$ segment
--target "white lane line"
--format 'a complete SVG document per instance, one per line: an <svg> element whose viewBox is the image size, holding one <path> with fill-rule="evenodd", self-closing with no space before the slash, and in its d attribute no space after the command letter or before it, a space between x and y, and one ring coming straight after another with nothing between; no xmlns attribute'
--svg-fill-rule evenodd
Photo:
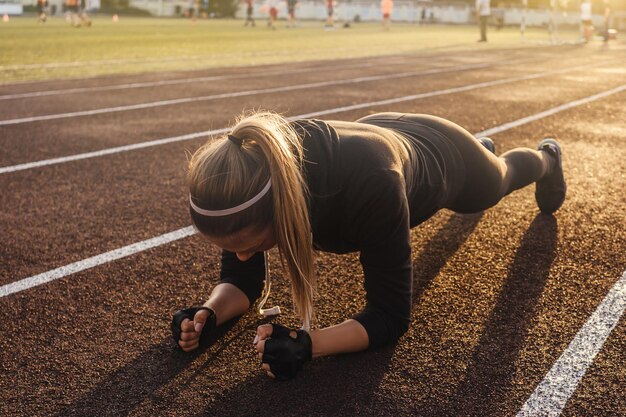
<svg viewBox="0 0 626 417"><path fill-rule="evenodd" d="M158 246L159 244L151 244L165 238L162 244L171 242L194 234L195 230L191 226L144 241L129 245L119 249L59 268L28 278L23 279L0 287L0 298L6 295L31 288L38 285L57 279L102 263L102 262L83 267L83 263L89 262L93 263L93 259L104 259L100 257L116 252L119 256L111 259L117 259L128 256L142 251L147 242L153 242L145 247L148 248ZM509 123L503 124L500 132L540 119L531 116L518 120L524 120L524 122L519 124ZM544 114L543 118L559 112L553 112L545 111L537 114ZM580 105L592 101L576 100ZM566 106L557 106L562 109L558 111L566 110ZM596 97L595 100L601 95L597 94L589 97ZM626 84L621 87L626 89ZM473 135L479 136L480 132ZM171 238L174 236L180 236L177 238Z"/></svg>
<svg viewBox="0 0 626 417"><path fill-rule="evenodd" d="M90 61L71 61L41 64L22 64L4 65L0 66L0 71L28 70L29 69L46 69L67 68L71 67L111 65L134 63L139 63L162 62L188 60L208 59L208 57L200 56L182 56L180 57L169 57L147 58L125 59L94 60Z"/></svg>
<svg viewBox="0 0 626 417"><path fill-rule="evenodd" d="M411 65L411 62L407 62L407 58L412 59L420 56L412 53L405 54L380 55L376 56L360 56L348 58L341 58L341 61L348 60L366 60L369 62L365 66L387 65L388 63L395 64L400 64ZM198 68L194 70L173 69L168 72L188 72L212 69L227 69L231 68L246 69L255 68L257 66L247 65L232 67L210 67ZM0 88L4 87L22 85L45 82L50 80L33 79L29 80L13 81L9 83L0 83ZM79 82L95 78L92 76L83 76L85 77L56 78L52 81L68 81ZM427 56L432 61L436 58L454 58L454 56L447 54L435 54ZM312 60L299 62L305 65L315 65L317 63L329 61ZM272 65L283 66L289 65L294 62L280 62L263 64L268 66ZM482 55L473 57L482 62L491 57ZM537 60L536 55L534 58L525 58L532 61ZM237 58L241 58L240 54ZM251 54L246 55L251 57ZM322 67L320 70L324 70ZM106 74L100 74L105 76Z"/></svg>
<svg viewBox="0 0 626 417"><path fill-rule="evenodd" d="M439 74L450 72L488 67L491 64L470 64L446 68L442 68L391 74L385 74L373 76L368 76L349 79L328 81L275 87L244 91L209 95L205 96L181 98L129 105L95 109L90 110L46 115L4 120L0 120L0 126L20 124L39 121L78 117L151 108L165 106L191 103L228 98L232 98L263 94L318 88L347 84L352 84L373 81L404 78L413 76Z"/></svg>
<svg viewBox="0 0 626 417"><path fill-rule="evenodd" d="M626 270L622 276L614 285L601 303L576 335L567 348L556 362L518 413L516 417L537 416L559 416L582 378L612 331L618 323L626 308Z"/></svg>
<svg viewBox="0 0 626 417"><path fill-rule="evenodd" d="M0 95L0 100L6 100L81 93L121 90L172 85L195 83L231 79L253 78L265 76L280 75L287 75L314 72L324 72L358 68L381 67L381 62L370 60L368 62L331 66L298 68L287 71L283 68L249 73L226 75L218 75L167 80L151 81L88 87L81 87L55 90L33 91L29 92ZM518 64L530 61L537 61L537 58L523 58L525 59L507 60L497 60L486 63L475 63L480 67L490 64L494 65L506 63L507 64ZM399 59L389 59L384 61L384 66L395 65L412 65L411 62ZM436 58L449 58L448 56L444 56Z"/></svg>
<svg viewBox="0 0 626 417"><path fill-rule="evenodd" d="M116 59L84 61L73 61L46 63L0 65L0 72L7 71L39 69L50 69L91 66L113 65L135 63L156 63L177 61L200 61L205 60L212 61L216 57L212 55L186 55L181 56L149 57L127 59ZM220 55L223 59L232 56L250 58L266 56L289 56L293 54L292 51L268 51L225 54ZM348 58L350 59L370 59L380 57L387 60L396 60L408 57L414 57L424 52L420 50L395 53L387 55L371 56L356 56ZM307 50L310 55L327 51L327 49L320 48ZM336 52L352 52L352 48L338 48L332 50ZM527 48L511 48L506 50L520 51ZM449 57L450 55L440 54L435 57ZM386 46L382 44L372 46ZM537 48L532 48L535 53ZM279 65L285 63L280 61ZM542 50L547 48L539 48Z"/></svg>
<svg viewBox="0 0 626 417"><path fill-rule="evenodd" d="M338 66L317 68L311 67L296 69L285 71L284 69L263 71L252 73L225 75L219 75L189 78L130 83L123 84L99 86L40 91L0 95L0 100L5 100L69 94L121 90L172 85L195 83L228 79L254 78L258 77L276 75L287 75L311 72L316 72L333 71L356 68L365 68L380 65L379 63L358 63L360 64L342 65Z"/></svg>
<svg viewBox="0 0 626 417"><path fill-rule="evenodd" d="M45 166L59 164L79 160L98 157L113 154L172 143L225 133L229 130L228 127L214 130L198 132L184 135L154 140L150 141L110 148L97 151L83 153L70 156L61 157L4 167L0 167L0 174L8 173L36 168Z"/></svg>
<svg viewBox="0 0 626 417"><path fill-rule="evenodd" d="M0 298L15 293L82 271L100 265L107 263L153 248L187 237L196 233L195 229L191 226L184 228L149 239L129 245L95 256L52 270L12 283L0 287Z"/></svg>
<svg viewBox="0 0 626 417"><path fill-rule="evenodd" d="M537 114L523 118L517 120L506 124L482 131L476 134L478 136L489 136L527 123L536 120L541 119L568 109L584 104L615 94L622 92L626 90L626 84L585 98L577 100L558 106Z"/></svg>
<svg viewBox="0 0 626 417"><path fill-rule="evenodd" d="M118 153L150 147L207 136L217 135L227 132L228 128L219 129L160 139L133 144L110 148L102 150L49 159L14 165L10 166L0 167L0 174L9 173L63 163ZM322 116L324 115L388 104L392 104L442 95L472 90L516 81L544 76L547 73L540 73L520 77L516 77L484 83L474 84L450 89L436 90L431 92L372 102L323 110L289 117L289 120ZM553 113L555 109L560 109L556 112L566 109L559 107L541 113L543 118ZM487 132L495 133L494 128L475 134L479 136L487 136ZM599 97L578 100L578 105L592 101ZM521 119L512 123L518 125ZM604 96L609 95L605 92L599 94ZM569 70L558 70L562 72Z"/></svg>
<svg viewBox="0 0 626 417"><path fill-rule="evenodd" d="M51 90L1 95L0 100L5 100L69 94L121 90L182 84L195 83L228 79L234 79L249 78L272 75L282 75L302 73L327 70L324 68L319 69L308 68L304 69L300 69L287 72L279 70L267 71L251 74L220 75L200 77L145 82L141 82L113 85L73 88L58 90ZM358 68L372 65L360 65L358 66L349 66L337 68L331 68L331 70L344 69L354 67Z"/></svg>
<svg viewBox="0 0 626 417"><path fill-rule="evenodd" d="M189 61L214 60L216 56L210 55L185 55L181 56L150 57L101 60L83 61L71 61L47 63L0 65L0 71L8 71L38 69L51 69L77 67L111 65L116 65L134 63L150 63ZM282 56L290 55L291 51L263 51L261 52L253 52L233 54L223 54L221 58L226 58L229 56L246 57L250 58L262 56ZM312 54L325 51L322 49L308 51ZM334 50L337 51L350 51L350 49L344 48ZM392 56L399 56L408 55L400 53ZM353 57L357 59L362 57Z"/></svg>

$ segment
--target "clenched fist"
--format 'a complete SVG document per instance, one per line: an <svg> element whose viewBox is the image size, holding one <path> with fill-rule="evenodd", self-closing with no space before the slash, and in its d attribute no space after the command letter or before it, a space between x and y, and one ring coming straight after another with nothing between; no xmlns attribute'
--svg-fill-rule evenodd
<svg viewBox="0 0 626 417"><path fill-rule="evenodd" d="M207 307L193 307L186 309L177 311L173 317L171 325L172 335L175 342L186 352L194 350L200 346L205 347L209 346L212 342L216 332L216 317L214 311Z"/></svg>

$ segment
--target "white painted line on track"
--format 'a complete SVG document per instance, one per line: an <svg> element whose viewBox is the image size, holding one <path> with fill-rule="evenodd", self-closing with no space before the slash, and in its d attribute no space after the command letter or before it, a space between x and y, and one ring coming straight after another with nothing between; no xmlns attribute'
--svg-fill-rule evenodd
<svg viewBox="0 0 626 417"><path fill-rule="evenodd" d="M284 68L276 70L275 69L250 73L236 74L217 75L189 78L162 80L98 86L38 91L0 95L0 100L6 100L26 98L44 97L48 96L95 92L123 90L130 89L185 84L231 79L235 79L254 78L266 76L279 75L283 76L288 75L312 72L325 72L358 68L381 67L381 62L369 62L332 66L298 68L287 71ZM502 64L518 64L530 61L537 61L537 58L525 59L505 60L498 60L473 64L464 64L467 65L477 65L477 68L482 68L486 66ZM385 66L392 65L410 65L410 62L394 59L396 60L385 60Z"/></svg>
<svg viewBox="0 0 626 417"><path fill-rule="evenodd" d="M75 61L57 62L41 64L24 64L4 65L0 66L0 71L28 70L29 69L45 69L68 68L73 67L111 65L135 63L166 62L170 61L193 60L207 59L210 57L202 56L183 56L179 57L168 57L146 58L124 59L95 60L89 61Z"/></svg>
<svg viewBox="0 0 626 417"><path fill-rule="evenodd" d="M219 129L193 133L179 136L160 139L84 153L14 165L10 166L0 167L0 174L15 172L52 165L107 155L140 149L202 137L221 134L227 132L228 128ZM521 77L517 77L489 82L469 85L450 89L438 90L426 93L366 103L323 110L289 117L288 120L293 120L320 116L347 111L360 109L387 104L391 104L441 95L459 92L517 81L521 79L539 78L541 73ZM496 128L498 132L512 128L531 121L524 118L507 124L507 128L503 130L502 126L490 129L477 133L476 136L486 136L497 133ZM576 101L578 106L623 90L626 84L615 89ZM566 109L564 106L574 107L569 103L540 113L536 115L530 116L534 121Z"/></svg>
<svg viewBox="0 0 626 417"><path fill-rule="evenodd" d="M386 65L388 62L392 64L399 64L403 63L410 65L406 60L408 58L413 59L419 56L413 53L407 53L403 54L382 55L374 56L359 56L348 58L341 58L342 61L347 60L363 60L367 59L368 63L363 66L372 66L381 65L380 59L386 59L382 65ZM43 83L49 81L54 81L65 82L70 81L78 83L79 82L92 79L95 77L108 76L116 76L120 74L101 74L97 76L72 77L66 78L54 78L54 80L37 79L29 80L13 81L9 83L0 83L0 88L10 86L24 85L38 83ZM173 69L164 72L176 72L180 73L195 72L206 70L228 69L232 68L237 69L246 69L255 68L255 65L244 65L232 67L202 67L188 70L182 69ZM294 62L290 61L288 62L280 62L260 64L260 66L282 66L290 64ZM444 58L455 58L448 54L436 54L427 56L429 59ZM329 61L314 60L310 61L304 61L298 62L304 65L313 65ZM480 62L484 62L487 57L483 56L476 56ZM536 56L535 58L525 58L529 60L537 60Z"/></svg>
<svg viewBox="0 0 626 417"><path fill-rule="evenodd" d="M13 94L1 95L0 100L4 100L39 97L57 95L63 95L81 93L109 91L162 86L184 84L204 82L231 79L251 78L272 75L285 75L326 70L324 69L307 68L287 72L279 70L275 70L250 74L219 75L200 77L144 82L129 83L123 84L75 88L56 90L39 91ZM331 70L344 69L354 67L365 67L366 65L339 67Z"/></svg>
<svg viewBox="0 0 626 417"><path fill-rule="evenodd" d="M92 66L113 65L136 63L152 63L188 61L200 61L204 60L211 61L216 57L212 55L184 55L180 56L150 57L100 60L82 61L72 61L44 63L0 65L0 71L8 71L38 69L51 69ZM260 52L254 52L231 54L233 56L250 58L264 56L285 56L292 53L289 51L262 51ZM323 49L312 49L307 52L312 54L323 51ZM351 51L347 48L335 49L335 51ZM406 54L399 53L391 56L401 56ZM228 57L228 54L222 54L222 58ZM363 57L353 57L352 59L365 58Z"/></svg>
<svg viewBox="0 0 626 417"><path fill-rule="evenodd" d="M373 67L381 64L373 63L362 63L356 64L326 67L320 68L311 67L295 69L288 71L284 69L263 71L252 73L225 75L217 75L200 77L153 81L100 86L72 88L66 89L39 91L0 95L0 100L41 97L46 96L108 91L174 85L204 82L231 79L252 78L275 75L288 75L312 72L334 71L347 69Z"/></svg>
<svg viewBox="0 0 626 417"><path fill-rule="evenodd" d="M190 226L151 239L126 246L122 248L81 261L34 276L17 281L0 287L0 298L9 294L25 290L33 287L71 274L106 262L108 261L99 261L108 257L112 260L128 256L159 245L157 242L163 241L162 245L194 234L195 230ZM530 116L517 121L524 120L523 124L514 122L501 125L500 132L534 121L538 120L542 117L537 118ZM601 93L586 98L596 97L592 100L581 99L576 101L578 105L586 103L608 95ZM542 114L546 117L558 113L558 111L552 112L549 110L536 114ZM571 108L571 106L562 105L557 107L562 111ZM113 252L118 257L110 257ZM474 134L474 136L480 136L481 132ZM620 88L626 89L626 84ZM98 260L94 264L94 259ZM87 266L82 265L86 262Z"/></svg>
<svg viewBox="0 0 626 417"><path fill-rule="evenodd" d="M79 160L93 158L145 148L183 141L209 136L221 134L227 132L229 128L223 128L214 130L193 133L184 135L127 145L90 152L38 161L5 167L0 167L0 174L26 170L51 165L59 164Z"/></svg>
<svg viewBox="0 0 626 417"><path fill-rule="evenodd" d="M506 130L552 115L571 108L615 94L622 92L626 90L626 84L614 88L582 99L573 101L527 117L499 126L485 130L476 134L478 136L489 136L500 132Z"/></svg>
<svg viewBox="0 0 626 417"><path fill-rule="evenodd" d="M0 65L0 72L7 71L39 69L52 69L91 66L114 65L136 63L154 63L186 61L212 61L216 57L212 55L184 55L179 56L151 57L101 60L83 61L71 61L47 63ZM356 56L350 57L347 59L367 59L380 58L388 60L397 60L404 57L415 57L425 51L417 50L394 53L389 55L365 56ZM287 51L267 51L229 54L231 56L250 58L266 56L289 56L293 52ZM327 51L326 49L319 48L317 49L306 49L310 55ZM334 48L334 52L353 52L352 48ZM277 63L270 63L267 65L281 65L285 62L279 62ZM510 50L519 51L527 48L511 48ZM228 58L228 54L222 54L221 58ZM436 55L437 58L443 55ZM308 61L311 62L320 62L318 61ZM377 46L385 46L381 44Z"/></svg>
<svg viewBox="0 0 626 417"><path fill-rule="evenodd" d="M353 84L374 81L404 78L414 76L440 74L448 72L482 68L489 66L491 64L472 64L446 68L441 68L426 70L399 73L360 77L350 79L326 81L311 83L266 88L253 90L207 95L208 96L189 97L129 105L95 109L90 110L46 115L4 120L0 120L0 126L20 124L40 121L61 119L135 110L190 103L263 94L292 91L333 86L347 84Z"/></svg>
<svg viewBox="0 0 626 417"><path fill-rule="evenodd" d="M195 229L191 225L184 228L120 248L95 256L52 270L12 283L0 287L0 298L15 293L82 271L100 265L107 263L153 248L190 236L196 233Z"/></svg>
<svg viewBox="0 0 626 417"><path fill-rule="evenodd" d="M518 413L516 417L545 416L556 416L560 415L567 402L576 389L578 384L622 316L626 307L626 270L622 276L614 285L594 312L576 335L567 348L553 366Z"/></svg>

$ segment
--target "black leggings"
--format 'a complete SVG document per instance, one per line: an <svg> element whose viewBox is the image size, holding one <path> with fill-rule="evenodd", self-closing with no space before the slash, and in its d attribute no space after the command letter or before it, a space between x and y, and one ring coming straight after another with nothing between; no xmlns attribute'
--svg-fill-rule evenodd
<svg viewBox="0 0 626 417"><path fill-rule="evenodd" d="M458 190L453 197L444 207L460 213L468 213L479 212L495 205L503 197L514 191L539 180L548 172L550 161L542 152L528 148L517 148L504 153L498 157L489 151L470 133L459 125L445 119L434 116L419 114L382 113L364 117L358 122L367 122L372 119L372 124L399 130L406 134L414 126L422 132L424 126L436 132L457 150L451 158L450 165L463 164L465 173L461 180L461 184L448 184L449 188Z"/></svg>

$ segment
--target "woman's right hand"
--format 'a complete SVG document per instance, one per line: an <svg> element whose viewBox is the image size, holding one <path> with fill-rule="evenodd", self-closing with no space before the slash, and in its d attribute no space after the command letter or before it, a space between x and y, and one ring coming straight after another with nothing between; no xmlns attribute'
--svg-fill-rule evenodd
<svg viewBox="0 0 626 417"><path fill-rule="evenodd" d="M211 337L216 327L215 315L213 311L207 308L192 307L192 308L175 312L172 324L172 330L174 338L183 351L188 352L193 350L201 346L205 347L209 345L211 341Z"/></svg>
<svg viewBox="0 0 626 417"><path fill-rule="evenodd" d="M181 325L181 332L180 339L178 343L183 350L187 352L195 349L199 347L200 336L205 323L209 313L205 310L201 310L196 313L193 321L185 318ZM197 327L199 331L195 331Z"/></svg>

